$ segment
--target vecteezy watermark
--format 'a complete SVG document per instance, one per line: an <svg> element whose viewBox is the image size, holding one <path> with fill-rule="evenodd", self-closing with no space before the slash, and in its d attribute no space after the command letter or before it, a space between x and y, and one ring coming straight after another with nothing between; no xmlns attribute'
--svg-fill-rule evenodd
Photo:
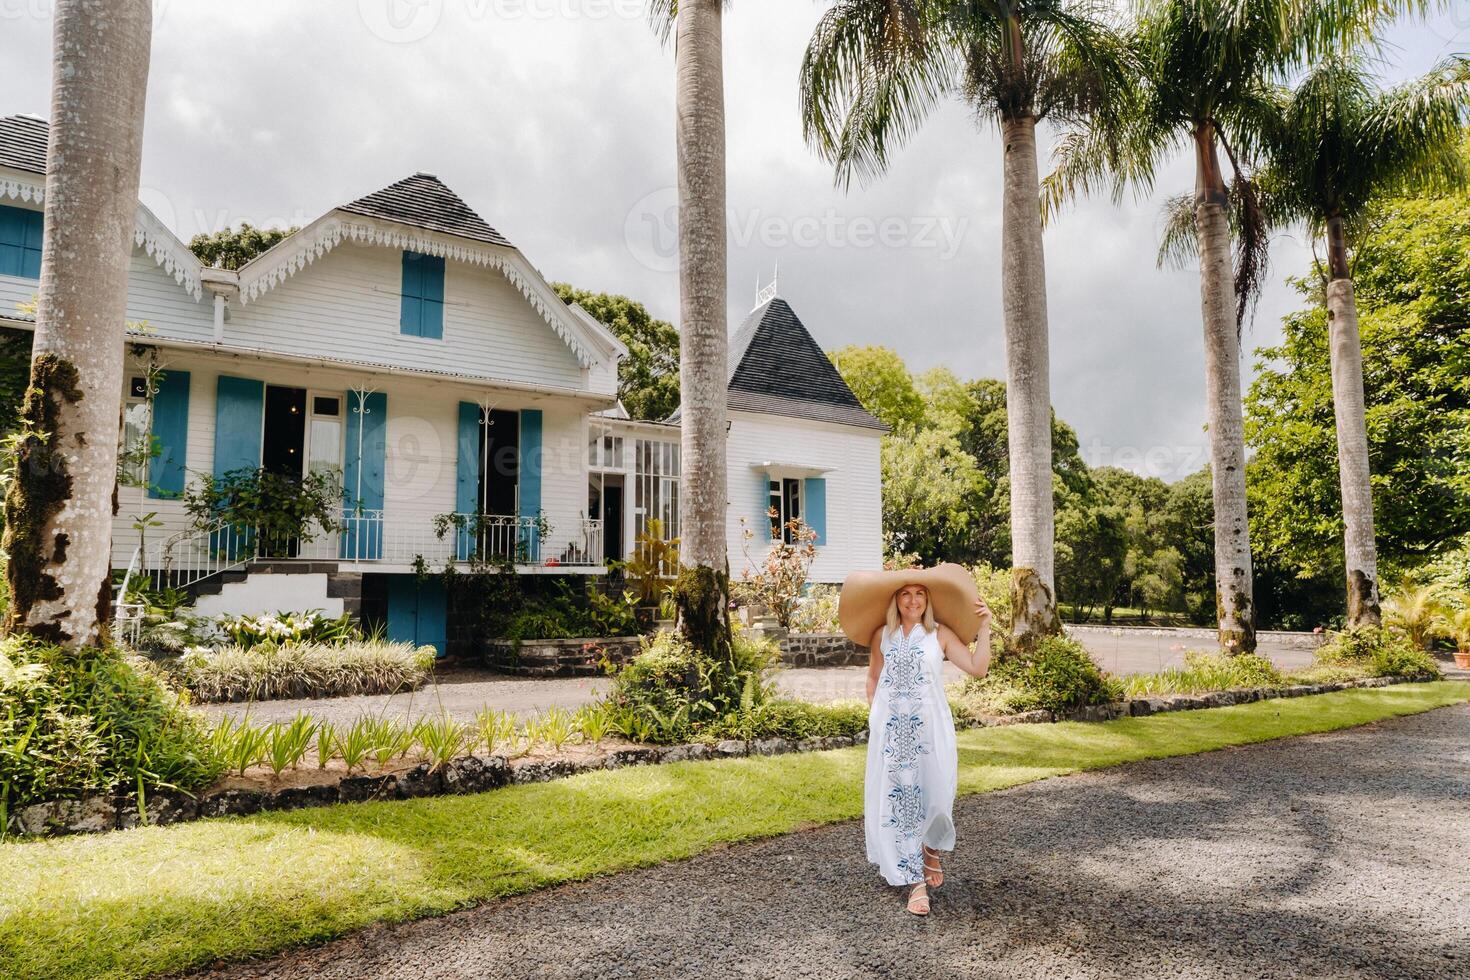
<svg viewBox="0 0 1470 980"><path fill-rule="evenodd" d="M382 40L396 44L412 43L426 38L438 28L445 19L446 9L470 22L523 20L542 21L583 19L590 20L625 19L642 19L646 17L646 0L358 0L359 17L370 33Z"/></svg>
<svg viewBox="0 0 1470 980"><path fill-rule="evenodd" d="M1208 462L1208 448L1203 444L1154 445L1145 447L1132 445L1120 446L1105 443L1095 438L1081 448L1080 455L1090 468L1115 467L1133 472L1143 476L1156 477L1171 482L1195 472Z"/></svg>
<svg viewBox="0 0 1470 980"><path fill-rule="evenodd" d="M28 19L53 21L55 14L56 0L0 0L0 21L10 21ZM170 0L152 0L152 13L153 25L155 29L162 23Z"/></svg>
<svg viewBox="0 0 1470 980"><path fill-rule="evenodd" d="M949 260L957 255L969 230L970 218L963 216L937 216L848 214L830 206L821 212L795 215L769 213L760 209L730 209L727 215L727 233L731 246L743 248L754 244L773 249L921 249L934 251L940 259ZM638 263L655 272L674 272L678 267L678 197L676 188L664 188L644 196L633 205L624 222L625 245Z"/></svg>

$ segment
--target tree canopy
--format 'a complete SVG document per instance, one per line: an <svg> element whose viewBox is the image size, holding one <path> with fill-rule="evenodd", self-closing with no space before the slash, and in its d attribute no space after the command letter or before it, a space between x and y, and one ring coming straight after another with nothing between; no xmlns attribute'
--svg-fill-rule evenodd
<svg viewBox="0 0 1470 980"><path fill-rule="evenodd" d="M1388 577L1427 562L1439 548L1470 531L1470 253L1470 194L1440 199L1388 201L1372 209L1371 232L1353 256L1363 351L1365 397L1379 553ZM1319 275L1297 282L1312 307L1285 318L1282 344L1259 351L1258 375L1246 398L1246 433L1255 454L1251 467L1253 537L1265 557L1301 579L1333 576L1343 560L1326 310L1321 305Z"/></svg>
<svg viewBox="0 0 1470 980"><path fill-rule="evenodd" d="M246 222L242 222L238 229L228 228L210 235L201 234L193 237L189 243L189 248L204 265L225 270L236 271L256 257L298 231L297 226L287 229L257 228Z"/></svg>
<svg viewBox="0 0 1470 980"><path fill-rule="evenodd" d="M679 407L679 335L673 324L653 318L644 305L625 296L584 290L559 282L552 285L563 302L578 304L610 329L630 350L619 366L618 394L631 418L645 420L663 420Z"/></svg>

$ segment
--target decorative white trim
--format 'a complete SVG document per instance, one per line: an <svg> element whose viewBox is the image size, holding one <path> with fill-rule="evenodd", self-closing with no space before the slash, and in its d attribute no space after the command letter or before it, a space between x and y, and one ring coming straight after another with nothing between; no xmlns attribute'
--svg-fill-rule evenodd
<svg viewBox="0 0 1470 980"><path fill-rule="evenodd" d="M200 281L200 264L191 251L140 202L135 220L134 243L141 247L197 301L201 299L203 291ZM0 176L0 197L37 204L44 204L44 184L11 177Z"/></svg>
<svg viewBox="0 0 1470 980"><path fill-rule="evenodd" d="M534 270L522 270L523 259L513 250L458 241L450 242L401 225L383 226L370 221L346 219L333 212L292 236L279 256L273 256L274 248L261 256L258 270L254 261L241 270L240 298L243 305L257 299L345 241L350 241L424 253L499 271L525 298L572 351L583 369L589 368L598 361L574 330L568 307L552 294L556 306L545 299L533 280Z"/></svg>
<svg viewBox="0 0 1470 980"><path fill-rule="evenodd" d="M134 237L135 244L141 247L197 301L202 299L203 291L200 279L201 265L191 251L147 208L140 203L137 213Z"/></svg>

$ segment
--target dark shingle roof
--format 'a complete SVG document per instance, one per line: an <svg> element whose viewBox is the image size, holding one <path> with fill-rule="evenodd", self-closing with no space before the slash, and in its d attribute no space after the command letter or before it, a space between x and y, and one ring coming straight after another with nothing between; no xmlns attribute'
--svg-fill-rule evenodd
<svg viewBox="0 0 1470 980"><path fill-rule="evenodd" d="M778 297L753 310L730 341L728 397L729 408L837 422L886 430L886 426L865 409L786 301Z"/></svg>
<svg viewBox="0 0 1470 980"><path fill-rule="evenodd" d="M49 133L49 124L44 120L22 114L0 118L0 165L37 174L45 174Z"/></svg>
<svg viewBox="0 0 1470 980"><path fill-rule="evenodd" d="M510 246L510 242L496 230L492 228L457 195L432 174L418 173L374 193L342 206L338 210L411 225L491 244Z"/></svg>

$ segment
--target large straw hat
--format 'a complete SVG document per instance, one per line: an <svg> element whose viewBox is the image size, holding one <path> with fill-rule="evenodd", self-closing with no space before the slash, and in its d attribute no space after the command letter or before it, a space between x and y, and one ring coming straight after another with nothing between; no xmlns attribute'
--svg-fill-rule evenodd
<svg viewBox="0 0 1470 980"><path fill-rule="evenodd" d="M840 595L838 615L842 630L854 643L867 648L876 630L885 624L889 603L900 588L909 585L921 585L926 588L935 619L952 629L962 641L968 644L977 638L980 626L974 607L979 595L973 577L962 565L945 563L931 568L921 569L852 572L845 580Z"/></svg>

